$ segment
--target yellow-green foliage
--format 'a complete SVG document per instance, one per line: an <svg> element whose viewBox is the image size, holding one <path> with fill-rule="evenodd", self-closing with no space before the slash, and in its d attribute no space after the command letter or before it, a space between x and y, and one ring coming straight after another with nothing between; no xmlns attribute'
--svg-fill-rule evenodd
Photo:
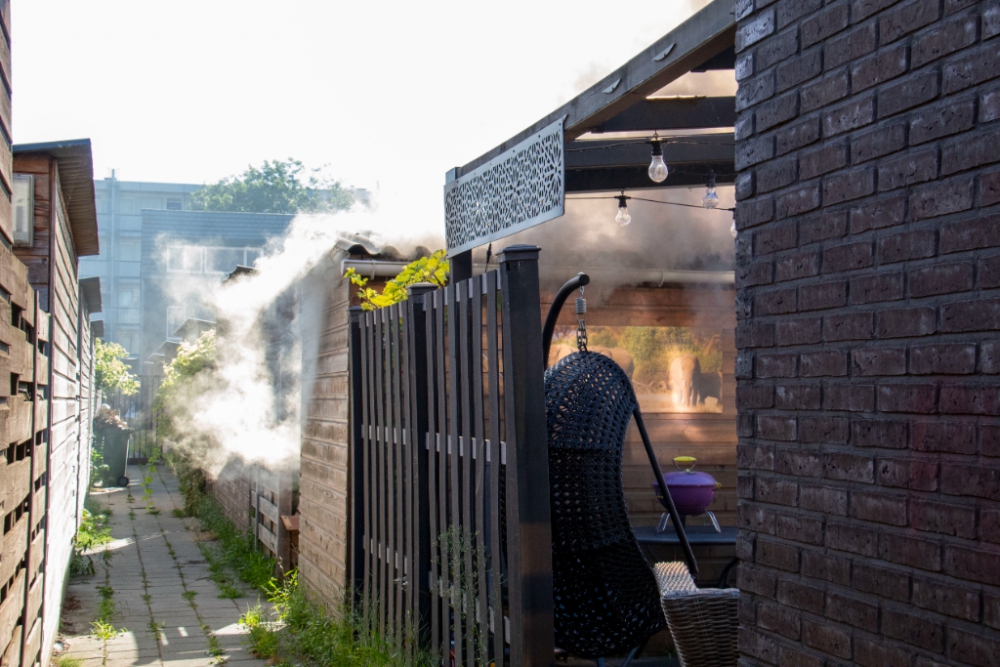
<svg viewBox="0 0 1000 667"><path fill-rule="evenodd" d="M126 395L133 395L138 391L139 385L135 375L131 374L129 366L122 361L128 357L128 352L119 344L106 342L99 338L95 342L94 377L96 387L107 393L113 391L120 391Z"/></svg>
<svg viewBox="0 0 1000 667"><path fill-rule="evenodd" d="M407 287L419 283L426 282L441 286L446 285L450 264L445 258L446 250L440 250L427 257L417 259L409 264L394 278L388 281L381 293L374 289L367 287L368 279L361 276L352 267L344 274L353 284L361 288L358 292L363 310L373 310L387 307L407 299Z"/></svg>
<svg viewBox="0 0 1000 667"><path fill-rule="evenodd" d="M164 379L157 392L154 403L156 413L158 435L173 440L179 435L174 426L175 419L183 419L185 407L197 398L197 389L193 386L197 377L207 370L214 368L216 353L216 342L215 329L204 331L194 344L182 343L174 360L169 364L164 364Z"/></svg>

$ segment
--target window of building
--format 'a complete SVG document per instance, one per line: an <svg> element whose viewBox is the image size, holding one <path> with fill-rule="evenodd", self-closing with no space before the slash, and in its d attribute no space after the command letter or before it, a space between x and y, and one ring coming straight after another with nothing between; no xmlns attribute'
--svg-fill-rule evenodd
<svg viewBox="0 0 1000 667"><path fill-rule="evenodd" d="M118 246L118 255L117 259L121 261L131 261L136 262L140 261L141 255L141 241L134 239L124 239L119 241Z"/></svg>
<svg viewBox="0 0 1000 667"><path fill-rule="evenodd" d="M119 308L139 308L139 288L138 284L119 284L117 290L117 304Z"/></svg>
<svg viewBox="0 0 1000 667"><path fill-rule="evenodd" d="M244 263L244 250L241 248L205 248L205 269L206 273L230 273L238 266Z"/></svg>
<svg viewBox="0 0 1000 667"><path fill-rule="evenodd" d="M105 197L98 197L96 200L97 214L105 214L109 213L109 200Z"/></svg>
<svg viewBox="0 0 1000 667"><path fill-rule="evenodd" d="M26 174L14 174L12 203L14 211L13 240L16 246L33 246L34 188L34 177Z"/></svg>
<svg viewBox="0 0 1000 667"><path fill-rule="evenodd" d="M140 208L143 209L161 209L163 206L163 199L158 198L145 197L141 199Z"/></svg>
<svg viewBox="0 0 1000 667"><path fill-rule="evenodd" d="M140 212L138 199L133 197L122 197L118 199L118 213L125 215L136 215Z"/></svg>
<svg viewBox="0 0 1000 667"><path fill-rule="evenodd" d="M166 333L165 335L168 340L176 340L175 332L183 325L185 318L185 311L183 307L177 306L172 306L167 308L166 327Z"/></svg>
<svg viewBox="0 0 1000 667"><path fill-rule="evenodd" d="M171 246L167 248L167 270L171 272L196 273L201 273L203 268L203 255L202 248L195 246Z"/></svg>
<svg viewBox="0 0 1000 667"><path fill-rule="evenodd" d="M247 248L245 251L245 266L253 267L256 261L262 254L262 248Z"/></svg>
<svg viewBox="0 0 1000 667"><path fill-rule="evenodd" d="M177 211L182 210L182 200L179 198L166 198L166 210L175 210Z"/></svg>
<svg viewBox="0 0 1000 667"><path fill-rule="evenodd" d="M137 333L127 333L121 332L117 337L117 342L129 352L130 356L136 356L138 352L138 341L139 337Z"/></svg>

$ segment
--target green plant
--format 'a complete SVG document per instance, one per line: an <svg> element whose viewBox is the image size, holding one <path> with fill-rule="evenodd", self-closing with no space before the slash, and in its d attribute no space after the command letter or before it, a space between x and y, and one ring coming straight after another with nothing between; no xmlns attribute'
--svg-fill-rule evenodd
<svg viewBox="0 0 1000 667"><path fill-rule="evenodd" d="M387 281L381 293L374 289L367 287L369 280L357 273L355 269L349 268L344 275L354 285L359 287L358 295L362 301L362 308L369 311L389 306L407 300L407 288L413 284L427 282L440 286L446 285L450 265L445 250L439 250L431 255L415 260L402 269L396 277Z"/></svg>
<svg viewBox="0 0 1000 667"><path fill-rule="evenodd" d="M89 555L85 555L76 550L71 554L70 567L70 576L73 577L85 575L94 575L96 572L93 560Z"/></svg>
<svg viewBox="0 0 1000 667"><path fill-rule="evenodd" d="M171 514L176 518L183 518L186 516L183 510L177 509L176 508L171 511Z"/></svg>
<svg viewBox="0 0 1000 667"><path fill-rule="evenodd" d="M197 591L185 591L182 596L191 603L197 595Z"/></svg>
<svg viewBox="0 0 1000 667"><path fill-rule="evenodd" d="M61 655L54 660L57 667L82 667L83 663L83 659L77 657L66 655Z"/></svg>
<svg viewBox="0 0 1000 667"><path fill-rule="evenodd" d="M81 523L78 529L75 542L77 550L84 551L106 544L112 540L110 528L105 514L95 514L84 508Z"/></svg>
<svg viewBox="0 0 1000 667"><path fill-rule="evenodd" d="M302 162L290 158L286 160L265 160L260 167L249 166L242 174L221 180L214 184L203 186L191 194L191 210L252 212L265 213L329 212L349 209L354 200L353 192L323 174L323 168L307 170Z"/></svg>
<svg viewBox="0 0 1000 667"><path fill-rule="evenodd" d="M157 623L154 619L150 619L147 626L154 638L158 640L163 636L162 630L166 623Z"/></svg>
<svg viewBox="0 0 1000 667"><path fill-rule="evenodd" d="M123 633L127 631L126 629L116 630L112 624L100 620L96 620L91 623L91 625L94 635L103 640L107 641L115 638L119 632Z"/></svg>
<svg viewBox="0 0 1000 667"><path fill-rule="evenodd" d="M220 645L218 639L214 633L210 633L208 636L209 646L209 654L213 656L220 656L223 654L223 650Z"/></svg>
<svg viewBox="0 0 1000 667"><path fill-rule="evenodd" d="M96 387L107 394L117 390L126 395L133 395L138 391L139 383L134 375L130 371L130 367L122 360L128 357L128 352L119 344L106 342L99 338L95 341L94 364L94 381Z"/></svg>

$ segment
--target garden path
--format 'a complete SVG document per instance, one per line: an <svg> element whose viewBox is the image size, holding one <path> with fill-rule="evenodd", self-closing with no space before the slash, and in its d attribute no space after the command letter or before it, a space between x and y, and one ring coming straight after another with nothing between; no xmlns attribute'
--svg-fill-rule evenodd
<svg viewBox="0 0 1000 667"><path fill-rule="evenodd" d="M210 579L209 566L199 547L198 520L178 517L184 504L176 479L164 465L147 477L150 497L144 500L144 470L130 465L127 474L133 481L131 488L92 493L101 505L112 510L109 520L114 541L90 554L97 574L73 578L68 586L62 621L63 656L81 660L80 667L205 667L236 662L239 667L264 667L265 661L253 658L243 640L244 632L238 624L239 616L258 601L258 594L247 591L244 597L222 600L218 586ZM104 585L110 586L117 611L112 624L121 631L112 639L102 640L91 633L91 622L97 617Z"/></svg>

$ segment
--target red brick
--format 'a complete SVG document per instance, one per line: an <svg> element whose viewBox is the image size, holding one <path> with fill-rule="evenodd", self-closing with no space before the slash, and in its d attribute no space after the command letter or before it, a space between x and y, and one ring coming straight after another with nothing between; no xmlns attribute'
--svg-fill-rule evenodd
<svg viewBox="0 0 1000 667"><path fill-rule="evenodd" d="M847 419L839 417L827 417L800 417L799 422L799 427L798 431L799 441L805 443L821 443L846 444L849 436L849 423Z"/></svg>
<svg viewBox="0 0 1000 667"><path fill-rule="evenodd" d="M924 186L914 191L910 198L910 218L914 221L966 210L972 207L973 181L970 177L949 181L938 181Z"/></svg>
<svg viewBox="0 0 1000 667"><path fill-rule="evenodd" d="M798 555L798 549L789 545L766 539L758 539L756 551L756 561L759 565L791 572L798 572L799 568Z"/></svg>
<svg viewBox="0 0 1000 667"><path fill-rule="evenodd" d="M970 374L975 372L976 360L976 346L972 344L944 344L912 347L910 353L910 371L914 374Z"/></svg>
<svg viewBox="0 0 1000 667"><path fill-rule="evenodd" d="M778 581L777 594L777 600L787 606L814 613L822 613L824 605L824 593L823 589L790 579L784 578Z"/></svg>
<svg viewBox="0 0 1000 667"><path fill-rule="evenodd" d="M841 238L847 234L847 211L824 212L815 217L799 222L799 242L803 245L819 241Z"/></svg>
<svg viewBox="0 0 1000 667"><path fill-rule="evenodd" d="M781 225L773 225L756 233L754 239L754 255L759 256L765 256L777 251L786 250L795 247L797 243L797 232L795 224L783 224Z"/></svg>
<svg viewBox="0 0 1000 667"><path fill-rule="evenodd" d="M852 4L851 17L852 15L852 22L856 23L863 20L896 4L900 0L854 0Z"/></svg>
<svg viewBox="0 0 1000 667"><path fill-rule="evenodd" d="M841 202L855 199L872 194L875 190L875 173L873 169L864 168L857 170L834 174L825 178L823 184L823 200L824 206L830 206Z"/></svg>
<svg viewBox="0 0 1000 667"><path fill-rule="evenodd" d="M1000 501L1000 467L988 467L984 465L966 465L951 463L941 463L941 491L946 494L973 497L996 501Z"/></svg>
<svg viewBox="0 0 1000 667"><path fill-rule="evenodd" d="M906 126L902 123L894 122L893 124L877 127L867 132L853 136L851 140L851 163L857 164L898 151L906 146Z"/></svg>
<svg viewBox="0 0 1000 667"><path fill-rule="evenodd" d="M988 122L1000 118L1000 90L992 90L982 94L980 100L980 114L979 118L980 122Z"/></svg>
<svg viewBox="0 0 1000 667"><path fill-rule="evenodd" d="M989 206L1000 202L1000 171L996 171L979 175L979 206Z"/></svg>
<svg viewBox="0 0 1000 667"><path fill-rule="evenodd" d="M910 446L914 451L935 452L959 454L975 454L977 449L975 423L969 422L935 421L914 420L909 423Z"/></svg>
<svg viewBox="0 0 1000 667"><path fill-rule="evenodd" d="M831 315L824 318L824 341L831 342L853 340L866 340L871 338L873 333L873 314L868 312Z"/></svg>
<svg viewBox="0 0 1000 667"><path fill-rule="evenodd" d="M747 655L757 658L773 665L777 658L777 644L774 640L753 628L741 627L738 631L738 646L741 653Z"/></svg>
<svg viewBox="0 0 1000 667"><path fill-rule="evenodd" d="M789 58L778 64L775 71L776 81L776 91L782 92L795 87L819 75L822 71L822 54L819 47L805 52L797 58Z"/></svg>
<svg viewBox="0 0 1000 667"><path fill-rule="evenodd" d="M970 331L997 330L1000 326L1000 299L983 299L979 300L951 303L941 307L941 328L943 332L957 332Z"/></svg>
<svg viewBox="0 0 1000 667"><path fill-rule="evenodd" d="M935 384L880 384L878 398L878 409L883 412L920 413L930 414L935 411L937 388Z"/></svg>
<svg viewBox="0 0 1000 667"><path fill-rule="evenodd" d="M904 275L901 271L894 273L879 273L852 278L850 282L850 303L855 304L863 304L885 302L899 300L905 297L904 286Z"/></svg>
<svg viewBox="0 0 1000 667"><path fill-rule="evenodd" d="M759 225L772 220L774 215L774 202L772 198L759 198L759 199L748 201L742 201L737 204L735 221L739 230L745 229Z"/></svg>
<svg viewBox="0 0 1000 667"><path fill-rule="evenodd" d="M778 605L764 602L760 604L758 611L758 625L765 630L771 631L791 639L798 639L800 634L799 615Z"/></svg>
<svg viewBox="0 0 1000 667"><path fill-rule="evenodd" d="M775 136L775 149L776 155L784 155L790 152L801 148L817 141L820 137L820 122L818 118L809 118L799 122L780 129ZM871 106L871 100L868 100L869 106Z"/></svg>
<svg viewBox="0 0 1000 667"><path fill-rule="evenodd" d="M849 25L849 9L846 1L844 3L833 5L800 24L800 35L801 47L804 49L833 35Z"/></svg>
<svg viewBox="0 0 1000 667"><path fill-rule="evenodd" d="M934 256L936 249L936 234L934 230L915 230L886 236L879 239L877 247L878 259L881 264L885 264L924 258Z"/></svg>
<svg viewBox="0 0 1000 667"><path fill-rule="evenodd" d="M878 564L859 562L852 567L852 584L857 591L874 594L884 598L895 600L908 601L910 589L910 577L906 573L892 570Z"/></svg>
<svg viewBox="0 0 1000 667"><path fill-rule="evenodd" d="M829 479L848 481L870 484L874 483L874 465L872 457L853 454L831 452L824 454L823 460L824 476Z"/></svg>
<svg viewBox="0 0 1000 667"><path fill-rule="evenodd" d="M754 300L754 313L759 316L763 316L781 314L791 313L796 311L796 289L790 289L778 290L758 295Z"/></svg>
<svg viewBox="0 0 1000 667"><path fill-rule="evenodd" d="M735 49L737 53L773 34L775 30L775 15L773 9L765 12L760 13L749 21L742 23L738 29L735 36Z"/></svg>
<svg viewBox="0 0 1000 667"><path fill-rule="evenodd" d="M941 229L939 248L942 254L982 248L1000 247L1000 216L994 215L964 221L945 226Z"/></svg>
<svg viewBox="0 0 1000 667"><path fill-rule="evenodd" d="M925 615L915 615L907 609L898 609L885 608L882 613L882 631L884 635L907 643L911 645L940 653L944 646L944 629L941 624L927 619Z"/></svg>
<svg viewBox="0 0 1000 667"><path fill-rule="evenodd" d="M802 637L805 644L824 652L842 658L850 658L852 652L850 635L846 632L828 624L803 620L802 625Z"/></svg>
<svg viewBox="0 0 1000 667"><path fill-rule="evenodd" d="M924 500L913 500L910 505L910 524L918 530L972 539L976 538L976 514L974 509L965 507Z"/></svg>
<svg viewBox="0 0 1000 667"><path fill-rule="evenodd" d="M783 258L777 261L775 265L775 276L777 281L784 281L819 275L820 255L818 252L805 252Z"/></svg>
<svg viewBox="0 0 1000 667"><path fill-rule="evenodd" d="M740 289L753 286L771 284L773 281L773 263L769 260L752 262L747 265L739 267L736 273L737 279L737 287Z"/></svg>
<svg viewBox="0 0 1000 667"><path fill-rule="evenodd" d="M771 504L777 504L794 507L797 503L798 493L798 485L794 482L785 480L767 477L758 477L755 489L755 501Z"/></svg>
<svg viewBox="0 0 1000 667"><path fill-rule="evenodd" d="M782 378L795 377L797 366L797 354L759 354L756 358L756 363L755 370L757 377L764 378L770 378L777 377Z"/></svg>
<svg viewBox="0 0 1000 667"><path fill-rule="evenodd" d="M738 585L741 590L746 592L771 598L775 597L776 579L774 574L745 563L738 568Z"/></svg>
<svg viewBox="0 0 1000 667"><path fill-rule="evenodd" d="M747 409L768 408L774 406L774 387L763 385L755 386L738 386L736 390L736 396L737 404L740 409Z"/></svg>
<svg viewBox="0 0 1000 667"><path fill-rule="evenodd" d="M981 514L982 538L986 541L996 543L1000 543L1000 510L983 510ZM973 514L973 528L974 526L974 510L968 510L968 512Z"/></svg>
<svg viewBox="0 0 1000 667"><path fill-rule="evenodd" d="M880 44L885 45L935 21L939 16L939 3L935 0L915 0L882 15L879 21L879 30Z"/></svg>
<svg viewBox="0 0 1000 667"><path fill-rule="evenodd" d="M948 650L952 658L966 664L973 665L977 667L996 667L1000 655L1000 640L994 632L985 634L968 632L960 628L949 628L948 641Z"/></svg>
<svg viewBox="0 0 1000 667"><path fill-rule="evenodd" d="M860 376L901 375L906 374L906 350L901 348L881 348L866 347L860 349L852 350L852 374Z"/></svg>
<svg viewBox="0 0 1000 667"><path fill-rule="evenodd" d="M944 556L944 569L946 573L957 578L981 584L996 586L1000 585L1000 552L987 552L981 546L972 549L946 544Z"/></svg>
<svg viewBox="0 0 1000 667"><path fill-rule="evenodd" d="M827 248L824 251L822 264L824 273L832 273L870 267L874 262L871 242L858 242L839 245Z"/></svg>
<svg viewBox="0 0 1000 667"><path fill-rule="evenodd" d="M1000 596L988 594L984 596L984 622L990 627L1000 629Z"/></svg>
<svg viewBox="0 0 1000 667"><path fill-rule="evenodd" d="M796 439L796 422L794 418L790 418L773 416L758 416L757 421L757 432L760 438L767 440L791 441Z"/></svg>
<svg viewBox="0 0 1000 667"><path fill-rule="evenodd" d="M816 656L807 654L792 647L781 645L778 650L778 667L822 667L825 663L822 659Z"/></svg>
<svg viewBox="0 0 1000 667"><path fill-rule="evenodd" d="M821 391L819 386L813 385L781 385L774 388L775 407L782 410L804 410L819 409L821 405Z"/></svg>
<svg viewBox="0 0 1000 667"><path fill-rule="evenodd" d="M848 158L847 143L834 143L824 145L813 150L802 153L799 157L799 168L800 178L806 180L839 169L847 164Z"/></svg>
<svg viewBox="0 0 1000 667"><path fill-rule="evenodd" d="M996 256L986 257L980 260L978 265L979 281L980 288L991 288L1000 287L1000 255L994 255Z"/></svg>
<svg viewBox="0 0 1000 667"><path fill-rule="evenodd" d="M862 667L910 667L910 652L905 650L862 638L856 638L855 643L855 662ZM872 630L868 626L864 629Z"/></svg>
<svg viewBox="0 0 1000 667"><path fill-rule="evenodd" d="M773 76L767 75L760 75L758 76L744 80L738 88L735 98L735 104L738 111L746 109L772 97L775 90Z"/></svg>
<svg viewBox="0 0 1000 667"><path fill-rule="evenodd" d="M980 451L983 456L1000 457L1000 424L982 424L980 428Z"/></svg>
<svg viewBox="0 0 1000 667"><path fill-rule="evenodd" d="M907 422L880 419L876 420L853 420L852 428L851 444L856 447L875 447L891 449L904 449L907 444Z"/></svg>
<svg viewBox="0 0 1000 667"><path fill-rule="evenodd" d="M907 526L907 504L904 498L890 496L881 491L877 493L853 492L851 496L851 516L860 520L899 526Z"/></svg>
<svg viewBox="0 0 1000 667"><path fill-rule="evenodd" d="M935 266L913 270L908 273L910 297L922 297L934 295L956 293L971 290L973 286L973 266L969 263L955 263Z"/></svg>
<svg viewBox="0 0 1000 667"><path fill-rule="evenodd" d="M898 158L882 163L878 169L878 191L887 191L930 180L936 178L938 169L937 158L937 148L914 153L908 153Z"/></svg>
<svg viewBox="0 0 1000 667"><path fill-rule="evenodd" d="M925 72L902 80L880 91L878 99L878 118L882 119L928 102L939 95L937 72Z"/></svg>
<svg viewBox="0 0 1000 667"><path fill-rule="evenodd" d="M798 50L798 43L796 31L788 31L776 35L759 45L754 54L755 61L759 71L765 70L795 54Z"/></svg>
<svg viewBox="0 0 1000 667"><path fill-rule="evenodd" d="M826 546L833 549L871 557L877 556L878 550L878 538L877 533L867 526L860 525L855 522L848 523L834 522L828 522L826 532Z"/></svg>
<svg viewBox="0 0 1000 667"><path fill-rule="evenodd" d="M941 412L948 414L965 414L1000 415L1000 387L992 385L961 385L949 384L943 386L941 390L940 406Z"/></svg>
<svg viewBox="0 0 1000 667"><path fill-rule="evenodd" d="M738 505L737 517L738 525L745 530L773 534L774 530L775 513L760 507L753 507L742 504Z"/></svg>
<svg viewBox="0 0 1000 667"><path fill-rule="evenodd" d="M945 63L942 68L942 89L945 94L949 94L1000 76L1000 70L996 68L996 63L1000 57L1000 43L994 40L984 44L978 48L967 52L960 57Z"/></svg>
<svg viewBox="0 0 1000 667"><path fill-rule="evenodd" d="M799 507L806 510L817 511L839 516L847 516L848 495L846 491L842 489L828 486L817 486L802 484L800 490Z"/></svg>
<svg viewBox="0 0 1000 667"><path fill-rule="evenodd" d="M782 219L798 215L816 209L820 203L819 184L809 184L778 195L775 200L776 219Z"/></svg>
<svg viewBox="0 0 1000 667"><path fill-rule="evenodd" d="M775 471L784 475L792 475L798 477L820 477L822 470L821 460L818 455L795 448L777 447L775 451Z"/></svg>
<svg viewBox="0 0 1000 667"><path fill-rule="evenodd" d="M980 616L980 596L978 591L957 587L950 583L940 582L916 576L913 580L913 603L917 606L958 618L971 621L978 621Z"/></svg>
<svg viewBox="0 0 1000 667"><path fill-rule="evenodd" d="M748 167L765 161L771 159L774 155L774 143L773 138L769 136L753 139L741 141L736 148L735 159L735 166L737 170L742 170Z"/></svg>
<svg viewBox="0 0 1000 667"><path fill-rule="evenodd" d="M802 554L801 570L803 575L845 586L850 584L851 559L805 549Z"/></svg>
<svg viewBox="0 0 1000 667"><path fill-rule="evenodd" d="M758 168L756 177L757 179L757 189L759 193L767 193L786 186L794 182L796 178L796 164L794 158L782 160L776 160L766 163Z"/></svg>
<svg viewBox="0 0 1000 667"><path fill-rule="evenodd" d="M1000 161L1000 128L992 128L986 131L977 133L967 133L949 140L942 145L941 152L941 175L945 176L984 165Z"/></svg>
<svg viewBox="0 0 1000 667"><path fill-rule="evenodd" d="M856 60L874 51L876 47L876 24L872 22L861 26L840 37L826 41L823 46L824 52L824 64L827 69L833 69L848 62Z"/></svg>
<svg viewBox="0 0 1000 667"><path fill-rule="evenodd" d="M776 323L775 330L775 345L782 346L812 344L821 342L821 318L797 318Z"/></svg>
<svg viewBox="0 0 1000 667"><path fill-rule="evenodd" d="M892 79L906 72L908 67L908 61L906 45L902 44L893 47L882 49L870 56L853 62L850 67L851 75L851 90L856 93Z"/></svg>
<svg viewBox="0 0 1000 667"><path fill-rule="evenodd" d="M948 100L947 104L932 108L922 109L915 113L910 120L909 141L911 145L917 145L922 143L970 129L975 122L974 99L960 101Z"/></svg>
<svg viewBox="0 0 1000 667"><path fill-rule="evenodd" d="M875 411L874 385L853 385L829 385L824 388L823 403L824 410L835 411L868 412Z"/></svg>
<svg viewBox="0 0 1000 667"><path fill-rule="evenodd" d="M871 631L878 627L878 606L866 600L847 596L837 593L827 593L826 614L828 618L866 630Z"/></svg>
<svg viewBox="0 0 1000 667"><path fill-rule="evenodd" d="M905 195L896 195L891 197L865 203L858 207L850 210L850 224L851 232L856 234L873 229L877 229L894 226L904 222L907 210L907 200Z"/></svg>
<svg viewBox="0 0 1000 667"><path fill-rule="evenodd" d="M842 307L847 304L847 297L848 285L846 281L831 281L822 283L805 285L799 288L798 293L801 306L800 310L807 311L818 310Z"/></svg>
<svg viewBox="0 0 1000 667"><path fill-rule="evenodd" d="M869 96L849 101L822 114L823 136L830 137L871 124L875 117L875 102L873 96Z"/></svg>
<svg viewBox="0 0 1000 667"><path fill-rule="evenodd" d="M823 543L823 520L811 517L801 516L778 515L776 523L776 534L780 537L802 543L819 545ZM802 555L810 553L807 549Z"/></svg>
<svg viewBox="0 0 1000 667"><path fill-rule="evenodd" d="M879 314L877 334L879 338L890 338L924 336L932 334L936 331L936 311L930 307L919 307L883 311Z"/></svg>
<svg viewBox="0 0 1000 667"><path fill-rule="evenodd" d="M800 373L802 377L842 376L847 374L846 356L843 352L835 351L822 351L810 353L803 353L800 357Z"/></svg>
<svg viewBox="0 0 1000 667"><path fill-rule="evenodd" d="M800 91L800 107L803 114L828 106L832 103L847 96L849 91L849 80L846 72L842 71L827 76L820 80L803 87Z"/></svg>
<svg viewBox="0 0 1000 667"><path fill-rule="evenodd" d="M911 49L912 55L912 67L917 68L931 61L959 50L975 43L977 35L977 22L975 16L966 16L952 21L943 23L931 30L923 33L914 38Z"/></svg>
<svg viewBox="0 0 1000 667"><path fill-rule="evenodd" d="M1000 6L995 5L985 10L982 15L982 33L981 38L985 40L1000 34Z"/></svg>
<svg viewBox="0 0 1000 667"><path fill-rule="evenodd" d="M985 374L996 374L1000 373L1000 342L994 341L981 343L980 352L980 371Z"/></svg>
<svg viewBox="0 0 1000 667"><path fill-rule="evenodd" d="M877 465L878 483L883 486L902 488L925 491L935 491L938 486L937 474L938 470L938 464L913 460L880 458Z"/></svg>

